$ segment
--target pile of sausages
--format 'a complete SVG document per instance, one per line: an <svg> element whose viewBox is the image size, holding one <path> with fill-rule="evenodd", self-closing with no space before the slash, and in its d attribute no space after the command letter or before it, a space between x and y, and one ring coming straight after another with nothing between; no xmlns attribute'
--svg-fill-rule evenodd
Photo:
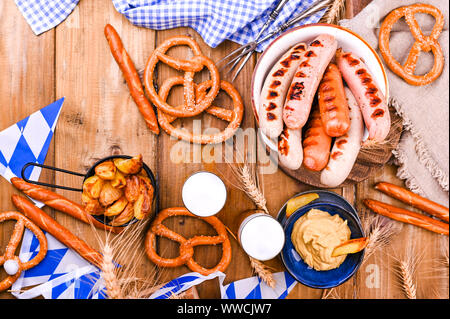
<svg viewBox="0 0 450 319"><path fill-rule="evenodd" d="M277 61L268 74L262 89L258 117L261 130L269 138L278 140L278 157L282 166L292 170L297 170L303 165L306 169L321 172L320 180L325 186L336 187L346 180L355 162L362 143L365 125L369 133L367 142L380 143L385 140L390 130L391 122L386 99L362 59L350 52L343 52L333 35L322 34L308 44L304 43L296 44Z"/></svg>

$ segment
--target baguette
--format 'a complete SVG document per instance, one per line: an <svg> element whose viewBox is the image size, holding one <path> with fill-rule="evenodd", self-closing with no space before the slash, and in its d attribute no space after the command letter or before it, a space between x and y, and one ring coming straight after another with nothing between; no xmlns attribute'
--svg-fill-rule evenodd
<svg viewBox="0 0 450 319"><path fill-rule="evenodd" d="M62 243L75 251L83 258L92 264L100 268L102 264L103 258L101 254L92 248L86 243L57 222L43 211L26 198L18 195L12 195L12 201L18 210L36 224L40 228L53 236Z"/></svg>
<svg viewBox="0 0 450 319"><path fill-rule="evenodd" d="M42 202L46 205L80 220L85 223L90 224L100 229L102 229L116 233L120 233L123 229L123 227L112 227L101 223L84 210L82 206L56 193L41 187L26 182L22 179L14 177L11 180L12 185L30 197L34 199Z"/></svg>
<svg viewBox="0 0 450 319"><path fill-rule="evenodd" d="M137 71L130 57L125 49L119 36L115 29L109 24L107 24L104 29L104 33L110 47L113 56L120 68L128 85L130 93L145 121L150 130L157 135L159 134L159 128L155 113L151 104L144 94L144 90Z"/></svg>
<svg viewBox="0 0 450 319"><path fill-rule="evenodd" d="M390 183L384 182L380 182L375 185L375 189L376 189L386 194L403 202L421 210L441 219L449 223L449 208L447 208L430 200L420 196L404 188Z"/></svg>
<svg viewBox="0 0 450 319"><path fill-rule="evenodd" d="M379 214L393 219L399 221L421 227L430 231L448 236L449 234L449 224L418 213L417 213L388 204L374 200L370 199L364 199L363 203L374 212Z"/></svg>

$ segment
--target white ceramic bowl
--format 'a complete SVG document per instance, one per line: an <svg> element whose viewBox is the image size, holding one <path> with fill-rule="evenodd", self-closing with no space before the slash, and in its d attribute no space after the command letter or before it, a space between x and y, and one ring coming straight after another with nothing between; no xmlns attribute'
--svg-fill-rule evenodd
<svg viewBox="0 0 450 319"><path fill-rule="evenodd" d="M294 28L287 31L272 41L260 57L253 72L251 88L253 112L258 123L259 123L258 115L260 100L260 93L263 87L267 74L282 55L294 45L303 42L308 43L320 34L330 34L334 36L338 43L338 48L342 48L343 50L352 52L363 59L373 76L376 82L387 99L388 99L388 83L386 73L380 58L375 51L365 40L351 30L336 25L320 24L311 24ZM259 130L261 138L268 147L277 153L277 142L270 139Z"/></svg>

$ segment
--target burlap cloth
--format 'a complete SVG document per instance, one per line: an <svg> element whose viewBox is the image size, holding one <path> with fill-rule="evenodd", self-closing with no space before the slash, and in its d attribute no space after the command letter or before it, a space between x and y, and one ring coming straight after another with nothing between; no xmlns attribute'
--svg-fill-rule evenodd
<svg viewBox="0 0 450 319"><path fill-rule="evenodd" d="M449 200L449 70L448 65L449 59L448 2L441 0L423 0L420 2L431 4L439 8L445 17L445 25L439 40L444 52L445 60L444 71L436 81L426 86L412 86L396 75L385 65L389 83L390 103L402 118L404 130L398 146L394 151L395 162L398 166L397 176L405 181L406 186L416 193L448 206ZM389 12L398 7L418 3L413 0L374 0L362 11L352 19L341 20L339 24L354 31L363 37L379 54L378 43L379 27L384 18ZM391 34L390 47L394 56L400 63L404 62L411 46L415 42L403 17L395 26ZM432 67L433 55L421 52L416 74L423 74ZM429 33L434 24L434 18L425 14L417 14L416 17L425 35Z"/></svg>

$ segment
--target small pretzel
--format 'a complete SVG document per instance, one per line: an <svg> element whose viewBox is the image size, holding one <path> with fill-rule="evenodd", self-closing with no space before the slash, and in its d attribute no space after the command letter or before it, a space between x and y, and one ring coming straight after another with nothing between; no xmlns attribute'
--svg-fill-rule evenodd
<svg viewBox="0 0 450 319"><path fill-rule="evenodd" d="M444 66L444 58L441 46L437 40L444 26L444 16L436 7L426 4L415 4L408 6L400 7L390 12L384 20L380 28L379 41L380 52L390 69L396 74L401 77L409 84L418 86L428 84L439 78ZM413 36L416 41L413 45L403 66L394 58L389 48L389 40L391 31L395 23L404 16ZM417 64L420 51L428 52L432 51L434 58L434 64L431 70L426 75L415 75L414 72ZM429 36L424 35L417 21L413 15L417 13L426 13L432 15L436 21Z"/></svg>
<svg viewBox="0 0 450 319"><path fill-rule="evenodd" d="M170 135L178 139L200 144L210 144L221 143L234 135L242 120L244 108L242 100L238 92L231 83L222 80L220 83L220 88L226 92L231 98L234 106L232 111L213 106L206 110L208 112L222 119L229 121L228 126L221 132L214 134L205 134L195 135L185 130L175 128L171 123L174 119L173 117L169 117L158 108L158 120L161 127ZM178 77L168 79L162 84L158 95L165 101L167 98L170 91L173 86L181 84L181 79ZM205 97L205 93L213 84L212 79L199 84L196 90L201 104ZM178 107L178 109L182 109L183 107Z"/></svg>
<svg viewBox="0 0 450 319"><path fill-rule="evenodd" d="M8 275L7 277L0 282L0 291L3 291L9 288L19 277L23 271L34 267L40 263L44 258L48 249L46 237L39 227L38 227L27 218L18 212L9 211L0 213L0 222L8 220L16 220L17 222L15 225L14 230L9 242L6 247L4 255L0 257L0 266L3 266ZM24 228L27 228L34 233L38 240L40 249L37 255L32 259L26 262L23 262L14 254L22 238L24 232Z"/></svg>
<svg viewBox="0 0 450 319"><path fill-rule="evenodd" d="M149 230L146 235L145 242L145 248L148 258L157 265L163 267L177 267L186 264L190 269L203 275L208 275L217 271L224 271L228 266L231 260L231 245L228 237L226 228L218 218L214 216L206 217L198 217L189 212L185 207L175 207L162 210L155 218ZM165 219L174 216L187 216L199 218L210 224L217 232L218 236L197 236L187 239L164 226L162 223ZM221 243L223 251L221 260L215 267L208 269L203 267L193 260L194 251L194 247L201 245L216 245ZM175 258L164 258L158 255L155 250L155 246L156 236L166 237L180 244L180 255Z"/></svg>
<svg viewBox="0 0 450 319"><path fill-rule="evenodd" d="M218 94L220 87L220 77L219 72L212 60L202 55L201 51L198 45L192 38L185 36L177 36L169 39L165 41L153 51L146 64L144 75L145 87L151 101L159 110L167 114L178 117L191 117L199 114L209 107ZM185 71L184 84L184 93L186 108L175 108L171 106L163 99L157 93L153 83L154 71L156 66L159 61L167 64L177 70ZM210 70L212 85L210 91L199 103L195 103L194 74L199 71L205 66ZM186 45L192 49L194 56L191 60L182 60L171 57L165 54L171 46Z"/></svg>

